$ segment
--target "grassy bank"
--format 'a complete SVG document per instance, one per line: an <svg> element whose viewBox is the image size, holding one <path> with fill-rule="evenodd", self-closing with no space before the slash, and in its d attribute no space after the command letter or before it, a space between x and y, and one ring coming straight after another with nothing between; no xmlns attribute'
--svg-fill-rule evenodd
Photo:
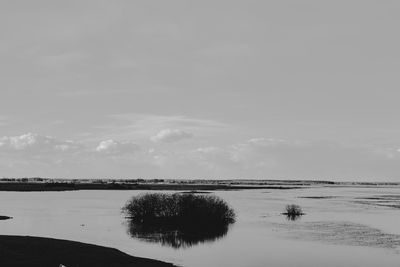
<svg viewBox="0 0 400 267"><path fill-rule="evenodd" d="M108 267L132 267L136 266L145 267L170 267L175 266L171 264L149 259L134 257L124 253L116 249L87 244L78 242L38 237L14 236L4 236L0 235L0 266L5 267L54 267L62 264L67 267L85 266Z"/></svg>

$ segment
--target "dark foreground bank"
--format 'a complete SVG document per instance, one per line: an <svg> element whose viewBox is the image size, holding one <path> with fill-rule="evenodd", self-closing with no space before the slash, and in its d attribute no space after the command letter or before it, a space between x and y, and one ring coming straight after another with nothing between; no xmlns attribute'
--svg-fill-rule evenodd
<svg viewBox="0 0 400 267"><path fill-rule="evenodd" d="M172 267L172 264L154 260L130 256L116 249L87 244L78 242L38 237L16 236L6 236L0 235L0 266L5 267L57 267L61 264L67 267L88 267L92 266L101 267L128 267Z"/></svg>

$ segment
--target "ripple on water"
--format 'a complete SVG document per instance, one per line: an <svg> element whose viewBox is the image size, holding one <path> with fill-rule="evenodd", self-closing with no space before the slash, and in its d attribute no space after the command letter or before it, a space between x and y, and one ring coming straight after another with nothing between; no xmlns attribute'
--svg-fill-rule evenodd
<svg viewBox="0 0 400 267"><path fill-rule="evenodd" d="M400 235L386 233L378 229L370 227L366 225L348 222L321 221L323 222L311 222L290 224L274 223L275 226L286 230L285 234L290 238L299 239L309 241L320 241L340 245L362 246L369 247L392 249L397 249L400 245Z"/></svg>

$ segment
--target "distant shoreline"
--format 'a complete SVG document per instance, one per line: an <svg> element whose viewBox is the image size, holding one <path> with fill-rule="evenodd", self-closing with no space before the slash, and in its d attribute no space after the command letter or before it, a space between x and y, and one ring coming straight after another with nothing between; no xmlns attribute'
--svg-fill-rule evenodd
<svg viewBox="0 0 400 267"><path fill-rule="evenodd" d="M44 191L63 191L86 190L163 190L186 191L200 191L231 190L256 189L276 189L280 190L305 188L298 186L268 185L232 185L210 184L177 184L159 183L155 184L149 183L143 183L139 184L135 183L88 183L84 182L79 183L65 182L48 182L44 183L34 182L0 182L0 191L17 191L21 192Z"/></svg>
<svg viewBox="0 0 400 267"><path fill-rule="evenodd" d="M185 191L203 191L226 190L263 189L277 190L296 189L300 189L319 186L328 187L400 187L400 183L390 182L339 182L311 180L216 180L184 180L152 179L148 180L142 179L121 179L117 180L109 179L63 179L41 178L2 178L0 181L0 191L63 191L86 190L162 190Z"/></svg>
<svg viewBox="0 0 400 267"><path fill-rule="evenodd" d="M99 246L72 241L62 240L49 238L22 236L10 236L0 235L0 266L5 267L17 266L20 267L37 267L58 266L62 264L67 267L80 266L86 266L107 267L111 266L116 267L141 266L142 267L172 267L176 265L155 260L131 256L116 249Z"/></svg>

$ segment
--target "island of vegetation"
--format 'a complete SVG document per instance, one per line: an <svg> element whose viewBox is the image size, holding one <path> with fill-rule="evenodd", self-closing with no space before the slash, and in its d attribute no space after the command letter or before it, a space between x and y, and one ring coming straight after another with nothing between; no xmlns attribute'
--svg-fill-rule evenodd
<svg viewBox="0 0 400 267"><path fill-rule="evenodd" d="M212 241L224 236L227 232L230 224L235 223L235 212L224 200L217 196L185 193L166 194L160 193L146 193L132 198L123 209L129 222L129 232L131 236L143 239L152 242L156 242L176 248L187 247L203 242Z"/></svg>

